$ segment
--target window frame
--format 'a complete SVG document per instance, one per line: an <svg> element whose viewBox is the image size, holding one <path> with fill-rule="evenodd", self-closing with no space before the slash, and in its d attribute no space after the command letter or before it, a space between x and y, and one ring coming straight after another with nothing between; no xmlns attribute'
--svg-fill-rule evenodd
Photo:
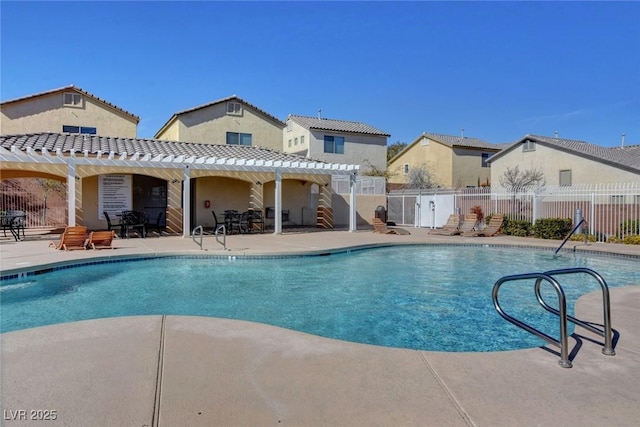
<svg viewBox="0 0 640 427"><path fill-rule="evenodd" d="M409 163L405 163L404 165L403 163L403 175L408 175L409 173L410 167Z"/></svg>
<svg viewBox="0 0 640 427"><path fill-rule="evenodd" d="M345 144L345 138L341 136L331 135L324 135L324 153L329 154L344 154ZM330 147L330 151L328 151L328 147ZM341 147L341 149L338 148Z"/></svg>
<svg viewBox="0 0 640 427"><path fill-rule="evenodd" d="M226 145L248 146L252 146L253 143L252 138L252 134L247 133L231 132L226 132ZM246 144L242 143L244 139L244 138L249 137L249 144ZM230 142L230 136L235 136L237 142Z"/></svg>
<svg viewBox="0 0 640 427"><path fill-rule="evenodd" d="M490 166L491 165L487 162L490 156L491 158L490 153L482 153L481 156L481 167L485 168L489 168Z"/></svg>
<svg viewBox="0 0 640 427"><path fill-rule="evenodd" d="M559 170L559 186L565 186L567 187L572 185L572 170L570 169L561 169L563 170ZM566 181L566 178L568 174L568 184ZM563 173L565 177L564 182L563 181Z"/></svg>
<svg viewBox="0 0 640 427"><path fill-rule="evenodd" d="M531 140L525 140L523 144L523 152L526 152L535 151L535 142Z"/></svg>
<svg viewBox="0 0 640 427"><path fill-rule="evenodd" d="M95 127L84 126L72 125L62 125L62 133L73 134L83 134L96 135L97 133L97 128Z"/></svg>
<svg viewBox="0 0 640 427"><path fill-rule="evenodd" d="M234 101L228 101L226 104L226 113L227 115L240 116L243 114L243 108L242 103Z"/></svg>
<svg viewBox="0 0 640 427"><path fill-rule="evenodd" d="M63 106L68 107L80 108L82 107L83 99L82 94L74 92L64 92L63 95ZM69 104L67 101L67 96L71 97L71 101Z"/></svg>

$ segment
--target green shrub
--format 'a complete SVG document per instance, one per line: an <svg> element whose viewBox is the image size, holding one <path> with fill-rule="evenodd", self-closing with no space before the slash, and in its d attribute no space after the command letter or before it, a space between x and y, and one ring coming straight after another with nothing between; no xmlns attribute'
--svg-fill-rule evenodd
<svg viewBox="0 0 640 427"><path fill-rule="evenodd" d="M573 234L570 239L570 241L580 241L584 242L585 236L584 232L583 234ZM598 240L597 239L596 235L591 234L587 234L587 241L590 242L595 242Z"/></svg>
<svg viewBox="0 0 640 427"><path fill-rule="evenodd" d="M624 244L639 245L640 245L640 235L634 234L633 235L629 235L624 238L623 241Z"/></svg>
<svg viewBox="0 0 640 427"><path fill-rule="evenodd" d="M521 237L527 237L531 235L531 231L532 225L530 221L520 220L515 220L506 218L503 224L503 232L505 235L509 235Z"/></svg>
<svg viewBox="0 0 640 427"><path fill-rule="evenodd" d="M533 234L536 238L561 240L565 238L568 233L572 230L572 220L569 218L548 218L546 219L538 219L533 227Z"/></svg>
<svg viewBox="0 0 640 427"><path fill-rule="evenodd" d="M640 220L626 220L620 224L618 238L626 235L636 235L640 234Z"/></svg>
<svg viewBox="0 0 640 427"><path fill-rule="evenodd" d="M609 243L624 243L621 241L623 240L618 237L614 236L610 236L607 240L606 242Z"/></svg>

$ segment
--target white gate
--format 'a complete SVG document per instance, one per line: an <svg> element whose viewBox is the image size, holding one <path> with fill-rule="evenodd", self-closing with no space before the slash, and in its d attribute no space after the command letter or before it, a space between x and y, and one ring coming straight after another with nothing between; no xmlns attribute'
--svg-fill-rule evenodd
<svg viewBox="0 0 640 427"><path fill-rule="evenodd" d="M455 210L455 194L448 194L436 195L432 194L430 195L422 195L417 198L416 209L416 216L415 225L418 227L423 227L432 228L441 227L446 224L449 217Z"/></svg>

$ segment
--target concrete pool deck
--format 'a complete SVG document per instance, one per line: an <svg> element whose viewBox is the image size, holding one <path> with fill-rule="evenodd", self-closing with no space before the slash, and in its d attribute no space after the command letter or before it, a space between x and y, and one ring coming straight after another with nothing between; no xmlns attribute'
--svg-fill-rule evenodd
<svg viewBox="0 0 640 427"><path fill-rule="evenodd" d="M181 316L138 316L75 322L1 334L1 394L3 422L6 426L49 425L72 426L234 426L275 425L304 426L334 425L353 426L530 426L551 425L574 426L638 426L640 416L640 281L633 286L611 289L612 324L617 336L615 357L601 354L602 340L579 328L569 342L574 366L570 370L559 367L556 347L487 353L449 353L386 348L328 339L257 323L214 318ZM103 257L167 254L255 255L327 252L334 249L396 243L484 244L555 248L560 242L502 236L487 238L429 235L429 230L409 228L410 235L381 235L366 231L327 231L235 236L227 237L228 251L223 251L212 236L204 236L204 251L190 239L179 237L115 240L113 250L63 252L47 247L47 241L58 236L27 236L27 241L0 240L2 274ZM576 306L577 317L602 324L602 309L599 292L581 297ZM640 246L593 244L587 246L571 241L565 246L570 249L640 255ZM55 410L55 421L40 421L33 418L51 417Z"/></svg>

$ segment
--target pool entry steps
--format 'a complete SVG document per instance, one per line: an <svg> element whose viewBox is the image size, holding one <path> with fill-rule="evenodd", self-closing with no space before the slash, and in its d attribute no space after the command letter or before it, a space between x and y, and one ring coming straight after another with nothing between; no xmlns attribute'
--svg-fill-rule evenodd
<svg viewBox="0 0 640 427"><path fill-rule="evenodd" d="M611 356L616 355L613 346L612 333L610 315L610 302L608 285L599 273L587 268L568 268L548 271L541 273L532 273L504 276L494 284L492 295L494 305L498 313L506 320L537 336L547 342L560 348L560 359L558 363L561 367L572 368L572 363L569 359L568 352L568 343L567 324L568 320L604 338L603 354ZM507 282L524 280L535 279L534 289L537 300L544 309L558 316L560 321L560 341L529 325L511 316L504 311L499 302L498 295L501 285ZM578 319L567 314L565 293L561 285L553 276L584 273L594 277L601 286L603 297L604 330L600 330L589 323ZM559 309L549 306L544 300L540 292L540 287L543 281L549 282L554 288L558 296L559 304Z"/></svg>

